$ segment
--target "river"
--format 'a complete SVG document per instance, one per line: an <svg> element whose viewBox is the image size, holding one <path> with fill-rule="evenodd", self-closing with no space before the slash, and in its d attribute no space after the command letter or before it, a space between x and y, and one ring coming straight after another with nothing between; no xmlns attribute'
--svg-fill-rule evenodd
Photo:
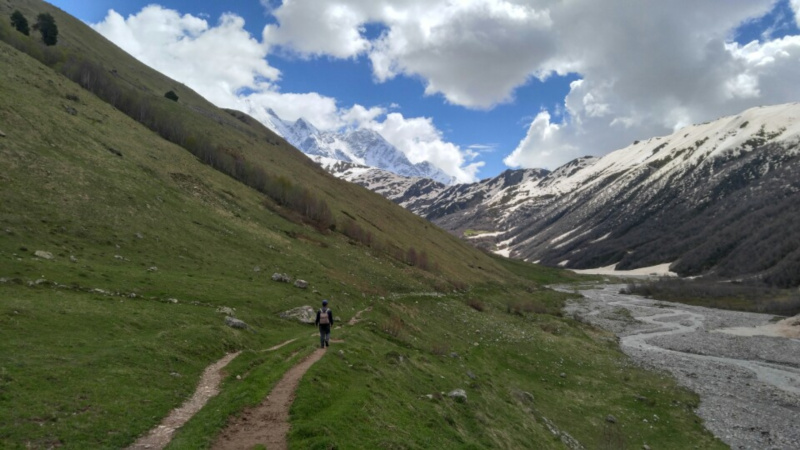
<svg viewBox="0 0 800 450"><path fill-rule="evenodd" d="M639 364L652 369L668 371L683 385L699 394L701 402L696 412L711 432L734 449L800 449L800 339L772 336L745 336L741 331L766 325L775 317L771 315L728 311L654 300L618 293L625 285L602 285L578 291L584 298L567 303L565 312L577 319L615 332L619 336L621 349ZM563 291L573 291L574 287L556 287Z"/></svg>

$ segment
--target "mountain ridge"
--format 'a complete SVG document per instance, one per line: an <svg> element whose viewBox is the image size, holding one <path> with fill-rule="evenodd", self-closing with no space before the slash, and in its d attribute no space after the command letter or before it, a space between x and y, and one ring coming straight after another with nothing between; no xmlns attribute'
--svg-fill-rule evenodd
<svg viewBox="0 0 800 450"><path fill-rule="evenodd" d="M764 227L789 222L795 209L788 207L796 198L800 176L800 103L759 107L709 122L688 126L669 135L642 140L601 157L580 157L550 172L542 169L510 169L498 176L470 184L433 187L423 193L402 190L403 183L395 179L391 190L373 188L381 183L374 173L369 184L362 181L364 174L352 175L350 180L373 189L457 235L506 256L567 268L584 269L615 265L622 270L668 263L682 276L709 275L754 278L782 286L798 286L800 279L791 272L800 270L800 252L794 231L787 226L782 244L767 244L780 239L761 236L758 240L748 239L738 227L754 228L753 214L765 214ZM781 254L770 263L746 264L748 252ZM697 222L700 218L723 227L730 236L722 239ZM751 204L752 211L722 220L726 210L737 209L736 202ZM782 212L769 213L764 206L776 202L786 205ZM706 241L690 245L681 242L695 242L698 234ZM709 241L725 248L714 251Z"/></svg>

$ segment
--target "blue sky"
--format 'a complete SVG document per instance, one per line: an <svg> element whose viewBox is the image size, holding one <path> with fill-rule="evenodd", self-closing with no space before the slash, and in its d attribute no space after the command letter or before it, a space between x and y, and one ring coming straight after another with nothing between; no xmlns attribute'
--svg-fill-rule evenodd
<svg viewBox="0 0 800 450"><path fill-rule="evenodd" d="M378 131L416 162L427 159L463 182L493 176L510 167L544 167L552 169L578 156L600 155L653 135L663 135L688 124L710 120L758 105L800 101L800 34L797 25L800 0L693 0L635 2L580 0L565 2L546 0L348 0L236 1L232 2L167 0L158 1L52 0L55 5L81 19L144 62L185 83L220 106L242 109L258 118L270 107L287 120L304 116L320 128L367 127Z"/></svg>

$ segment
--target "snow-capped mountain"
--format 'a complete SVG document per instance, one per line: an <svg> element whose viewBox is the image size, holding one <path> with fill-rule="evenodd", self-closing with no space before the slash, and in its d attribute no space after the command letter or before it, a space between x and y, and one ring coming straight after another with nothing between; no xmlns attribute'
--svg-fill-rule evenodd
<svg viewBox="0 0 800 450"><path fill-rule="evenodd" d="M312 156L310 157L327 171L337 177L362 186L375 192L411 210L419 210L428 207L434 196L446 188L444 184L425 177L406 177L384 170L321 156Z"/></svg>
<svg viewBox="0 0 800 450"><path fill-rule="evenodd" d="M283 121L271 108L262 120L271 129L282 136L291 144L309 156L317 156L379 169L407 177L427 178L443 184L452 184L453 178L428 162L411 163L404 153L391 144L375 131L367 129L348 130L343 132L327 131L320 131L302 117L294 122Z"/></svg>
<svg viewBox="0 0 800 450"><path fill-rule="evenodd" d="M682 129L671 135L640 141L600 158L579 158L551 172L538 169L510 170L495 178L468 185L459 185L426 191L419 200L395 191L392 195L416 213L457 234L503 254L533 262L573 268L595 268L615 265L617 269L629 269L671 263L671 270L682 275L713 274L726 277L756 277L780 286L800 286L800 103L750 109L741 114Z"/></svg>

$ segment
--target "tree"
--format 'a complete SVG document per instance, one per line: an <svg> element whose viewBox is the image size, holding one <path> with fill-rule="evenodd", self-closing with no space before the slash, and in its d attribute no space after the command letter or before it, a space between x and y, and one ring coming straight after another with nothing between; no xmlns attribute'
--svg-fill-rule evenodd
<svg viewBox="0 0 800 450"><path fill-rule="evenodd" d="M57 42L58 30L55 20L51 14L47 13L42 13L37 16L37 22L34 28L38 30L41 34L43 42L48 46L56 45Z"/></svg>
<svg viewBox="0 0 800 450"><path fill-rule="evenodd" d="M165 94L165 98L172 100L176 102L177 102L179 98L177 94L173 91L171 90L166 93Z"/></svg>
<svg viewBox="0 0 800 450"><path fill-rule="evenodd" d="M18 31L26 35L29 35L29 25L27 20L24 16L19 10L15 10L11 16L11 23L14 28Z"/></svg>

